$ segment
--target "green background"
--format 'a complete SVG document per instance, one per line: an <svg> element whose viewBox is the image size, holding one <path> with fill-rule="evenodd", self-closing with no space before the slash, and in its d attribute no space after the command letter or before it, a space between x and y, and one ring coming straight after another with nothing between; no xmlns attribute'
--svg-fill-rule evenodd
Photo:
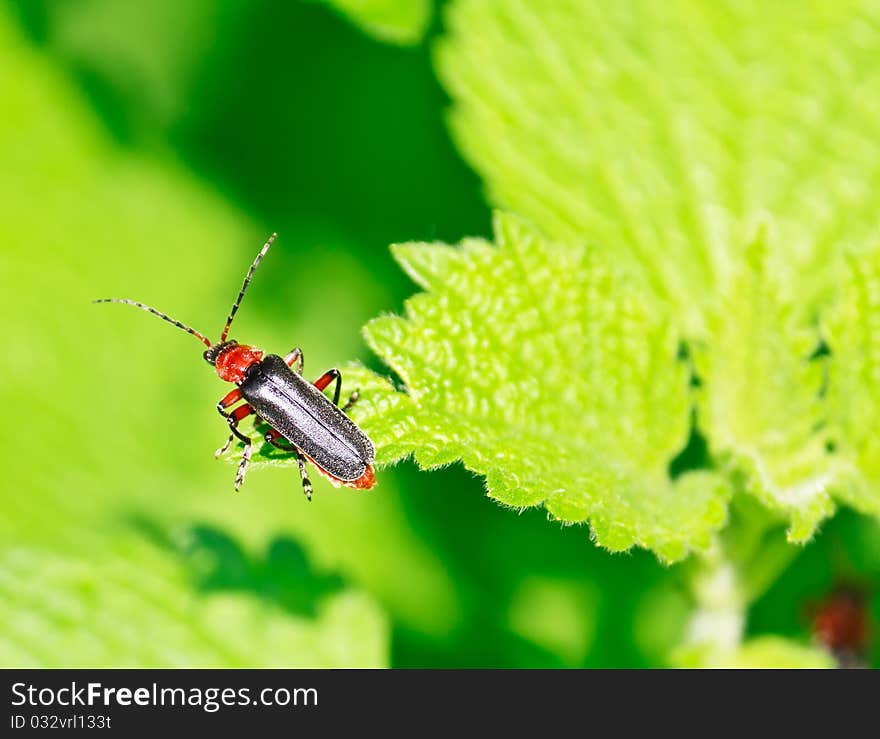
<svg viewBox="0 0 880 739"><path fill-rule="evenodd" d="M334 489L320 480L309 505L292 468L254 471L239 495L232 492L234 469L211 458L226 431L213 406L227 389L202 360L194 340L128 308L92 306L91 298L116 295L143 300L215 337L249 261L270 231L281 234L236 320L235 337L278 353L302 346L309 376L356 358L382 372L360 339L359 326L382 312L397 311L415 289L388 254L389 243L490 235L490 213L477 177L460 158L444 123L448 101L434 74L430 49L442 30L442 12L435 11L424 41L406 47L376 41L332 8L316 2L144 2L19 0L0 11L0 267L3 278L3 481L0 502L0 666L656 666L669 664L692 605L686 584L689 564L665 568L649 552L609 555L591 544L586 528L549 523L541 510L507 511L485 497L482 482L456 466L424 474L408 463L380 472L378 488L366 493ZM844 512L833 519L751 609L748 633L785 635L808 645L808 609L841 580L880 581L880 538L876 524Z"/></svg>

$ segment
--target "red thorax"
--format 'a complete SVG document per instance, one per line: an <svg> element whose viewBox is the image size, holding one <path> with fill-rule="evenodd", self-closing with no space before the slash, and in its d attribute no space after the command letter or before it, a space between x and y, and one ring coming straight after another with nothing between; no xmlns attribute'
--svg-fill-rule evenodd
<svg viewBox="0 0 880 739"><path fill-rule="evenodd" d="M225 381L237 384L241 383L248 368L252 365L261 361L264 355L264 351L248 345L232 344L220 352L215 361L215 366L218 376Z"/></svg>

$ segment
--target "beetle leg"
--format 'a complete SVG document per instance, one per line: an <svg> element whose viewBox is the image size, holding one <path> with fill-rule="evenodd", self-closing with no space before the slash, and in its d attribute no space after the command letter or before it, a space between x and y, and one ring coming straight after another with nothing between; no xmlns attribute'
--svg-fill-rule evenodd
<svg viewBox="0 0 880 739"><path fill-rule="evenodd" d="M356 404L359 399L359 390L354 390L351 394L345 406L343 406L341 410L346 413Z"/></svg>
<svg viewBox="0 0 880 739"><path fill-rule="evenodd" d="M266 442L279 449L286 452L290 452L295 451L295 446L288 441L289 447L279 443L279 439L283 438L280 432L274 429L271 429L265 433L264 438Z"/></svg>
<svg viewBox="0 0 880 739"><path fill-rule="evenodd" d="M339 406L342 379L340 371L333 367L313 383L316 388L323 391L334 379L336 383L334 393L333 401L335 405ZM355 390L351 394L345 406L341 407L342 411L347 413L355 404L359 398L359 391Z"/></svg>
<svg viewBox="0 0 880 739"><path fill-rule="evenodd" d="M237 493L244 481L252 455L252 442L250 438L236 433L240 439L244 440L245 444L241 459L234 483L234 489Z"/></svg>
<svg viewBox="0 0 880 739"><path fill-rule="evenodd" d="M238 430L239 422L256 411L248 404L241 405L229 414L225 413L222 406L218 403L218 411L226 418L230 428L231 434L225 445L218 451L217 456L223 453L231 443L234 436L245 444L234 485L235 490L238 491L244 480L252 454L252 439Z"/></svg>
<svg viewBox="0 0 880 739"><path fill-rule="evenodd" d="M303 491L308 501L311 501L312 497L312 485L307 474L306 461L302 453L297 448L295 451L301 476Z"/></svg>
<svg viewBox="0 0 880 739"><path fill-rule="evenodd" d="M297 347L284 357L284 361L290 368L295 370L298 374L302 375L304 368L304 359L302 350L298 347ZM298 367L294 369L294 364L298 365Z"/></svg>
<svg viewBox="0 0 880 739"><path fill-rule="evenodd" d="M236 424L244 418L254 412L250 405L245 404L236 409L231 413L227 413L223 410L241 399L240 389L236 388L221 399L217 406L218 413L232 426L232 418L236 417ZM215 452L215 458L217 458L227 451L235 437L235 432L230 434L224 445Z"/></svg>
<svg viewBox="0 0 880 739"><path fill-rule="evenodd" d="M304 494L306 495L307 500L311 501L312 493L312 485L307 473L305 462L306 461L301 452L292 443L288 446L282 445L278 440L282 437L281 433L274 429L271 429L265 433L265 440L273 446L286 452L294 452L296 455L301 477Z"/></svg>
<svg viewBox="0 0 880 739"><path fill-rule="evenodd" d="M228 408L242 399L241 389L236 387L224 396L217 404L218 411L225 417L226 415L223 411L223 409Z"/></svg>
<svg viewBox="0 0 880 739"><path fill-rule="evenodd" d="M241 392L239 388L235 388L225 395L218 403L216 407L221 416L228 422L230 416L223 410L238 402L242 397ZM235 437L231 432L228 438L224 445L215 452L215 458L217 458L227 451L232 442Z"/></svg>
<svg viewBox="0 0 880 739"><path fill-rule="evenodd" d="M215 459L218 458L226 452L232 443L235 437L231 432L222 447L218 448L215 452Z"/></svg>
<svg viewBox="0 0 880 739"><path fill-rule="evenodd" d="M322 391L331 383L335 381L335 386L333 400L334 405L339 405L341 389L341 372L336 368L332 368L326 372L313 383L316 388Z"/></svg>
<svg viewBox="0 0 880 739"><path fill-rule="evenodd" d="M251 458L253 447L251 438L241 433L237 428L237 421L231 415L229 421L232 434L239 438L245 445L237 473L235 478L234 487L235 491L238 491L244 481Z"/></svg>
<svg viewBox="0 0 880 739"><path fill-rule="evenodd" d="M274 429L270 429L265 435L265 440L269 443L277 448L287 452L295 452L302 480L303 491L310 502L312 495L312 485L308 477L305 464L305 458L295 445L285 446L277 442L282 437L281 433Z"/></svg>

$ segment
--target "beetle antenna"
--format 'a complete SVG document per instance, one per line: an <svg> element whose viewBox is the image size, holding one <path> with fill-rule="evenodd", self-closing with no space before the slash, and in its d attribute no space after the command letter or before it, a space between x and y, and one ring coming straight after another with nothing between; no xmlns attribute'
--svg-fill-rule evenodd
<svg viewBox="0 0 880 739"><path fill-rule="evenodd" d="M272 233L256 257L248 271L243 283L240 291L233 305L220 338L219 343L223 343L227 338L233 319L236 314L255 271L263 258L277 237L277 232Z"/></svg>
<svg viewBox="0 0 880 739"><path fill-rule="evenodd" d="M128 299L116 298L105 298L91 301L94 303L120 303L134 306L152 314L196 337L210 349L213 345L208 338L199 332L192 328L151 307L140 302Z"/></svg>

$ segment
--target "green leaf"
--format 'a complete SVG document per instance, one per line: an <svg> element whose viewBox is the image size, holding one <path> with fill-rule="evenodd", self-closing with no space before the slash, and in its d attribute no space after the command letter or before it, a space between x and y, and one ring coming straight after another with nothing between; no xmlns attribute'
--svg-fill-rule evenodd
<svg viewBox="0 0 880 739"><path fill-rule="evenodd" d="M689 0L665 5L643 0L625 5L557 0L546 3L458 0L449 12L450 35L438 51L439 71L454 99L452 127L467 157L485 178L491 201L528 217L551 238L588 239L639 276L647 288L673 306L672 317L693 343L701 386L699 422L714 455L762 502L790 518L789 539L803 542L834 509L832 497L850 475L828 448L822 399L822 362L808 360L819 344L815 318L836 296L843 268L842 245L864 243L876 226L874 187L880 167L880 106L875 103L880 71L868 61L880 53L880 7L860 0L804 10L799 4ZM769 223L772 240L755 246L754 233ZM877 451L859 440L865 459ZM866 493L854 494L866 510Z"/></svg>
<svg viewBox="0 0 880 739"><path fill-rule="evenodd" d="M282 668L387 667L388 627L383 615L371 600L350 590L328 596L320 603L316 619L292 615L255 598L229 594L202 594L194 591L183 570L150 546L130 543L111 552L100 561L17 548L0 552L0 661L4 667L174 668L225 667Z"/></svg>
<svg viewBox="0 0 880 739"><path fill-rule="evenodd" d="M827 450L820 398L823 364L811 359L819 344L818 332L805 329L797 322L793 296L786 293L783 264L771 264L763 231L749 248L741 273L732 281L708 319L707 341L695 346L693 354L697 374L701 381L698 419L716 457L724 462L766 506L790 516L789 540L801 542L810 537L821 520L834 512L829 490L838 481L837 465Z"/></svg>
<svg viewBox="0 0 880 739"><path fill-rule="evenodd" d="M484 178L492 203L527 217L552 238L590 240L639 271L647 285L676 306L679 322L693 333L702 329L704 308L739 267L743 249L758 222L770 213L777 229L774 249L797 277L799 308L807 314L834 290L841 243L862 243L876 223L876 184L880 163L880 66L874 63L880 51L880 5L870 0L812 4L750 0L595 2L576 0L456 0L446 17L450 33L438 52L439 74L453 97L452 128L466 157Z"/></svg>
<svg viewBox="0 0 880 739"><path fill-rule="evenodd" d="M431 18L432 10L431 0L323 0L329 5L333 7L363 29L367 33L382 41L404 45L417 44L425 34Z"/></svg>
<svg viewBox="0 0 880 739"><path fill-rule="evenodd" d="M872 248L867 248L851 255L841 290L841 302L827 319L826 334L830 349L828 407L832 438L836 452L849 467L848 483L839 496L858 510L880 516L880 373L880 249L875 241Z"/></svg>
<svg viewBox="0 0 880 739"><path fill-rule="evenodd" d="M389 316L376 319L364 329L369 344L398 374L406 386L406 395L385 384L363 393L371 415L356 417L380 448L379 461L387 464L411 452L421 466L428 469L461 460L468 469L485 476L489 495L516 508L541 504L562 522L589 522L598 543L613 550L624 550L637 543L672 561L708 543L710 533L724 522L728 492L724 483L709 472L694 472L671 481L668 472L669 462L685 445L689 432L690 402L687 367L676 361L677 339L655 304L604 264L597 250L582 245L549 243L523 222L510 216L496 217L496 244L474 239L457 248L439 244L411 244L394 247L394 254L407 272L428 291L407 300L405 318Z"/></svg>

